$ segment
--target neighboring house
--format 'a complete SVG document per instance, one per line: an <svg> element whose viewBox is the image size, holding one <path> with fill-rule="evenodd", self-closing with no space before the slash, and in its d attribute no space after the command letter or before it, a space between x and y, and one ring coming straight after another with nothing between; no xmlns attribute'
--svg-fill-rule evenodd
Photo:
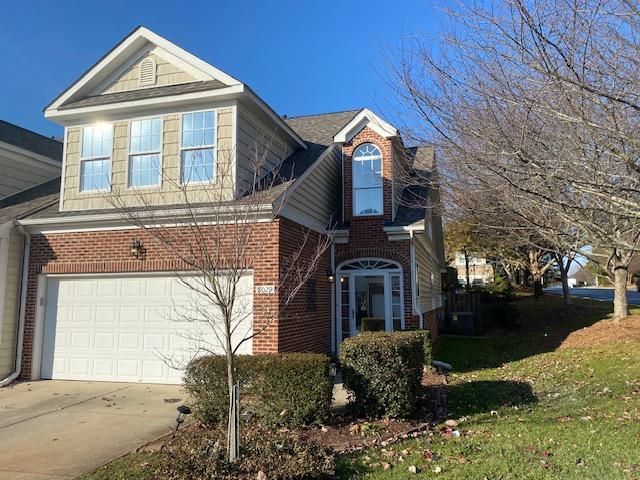
<svg viewBox="0 0 640 480"><path fill-rule="evenodd" d="M126 37L47 107L44 115L64 126L65 156L59 191L51 184L32 189L24 204L47 204L36 212L23 215L16 221L30 236L21 364L22 377L178 383L181 376L157 356L175 349L170 318L146 318L149 311L171 300L166 293L174 284L174 260L149 247L144 259L133 258L129 246L134 237L149 245L148 233L135 228L104 194L114 189L124 192L145 185L146 190L136 190L150 206L177 203L176 207L163 210L163 220L179 229L181 200L174 190L182 180L192 148L208 151L198 169L202 182L187 187L194 202L206 197L207 188L220 187L232 202L244 201L243 193L250 184L251 146L271 135L265 153L271 164L291 173L291 179L260 192L265 214L253 241L262 244L261 258L252 265L253 274L241 288L253 295L253 330L265 328L241 353L304 351L336 353L342 340L361 331L364 318L377 320L379 329L430 328L435 336L441 308L440 272L445 267L441 221L432 209L413 203L416 196L428 197L430 206L439 204L437 188L406 188L394 175L401 170L417 175L435 167L432 147L404 148L398 130L367 109L289 118L280 117L247 86L141 26ZM269 287L277 283L292 248L301 243L306 230L333 238L316 271L309 287L298 296L309 296L287 307L296 309L296 316L265 325L264 310L265 294L279 295ZM163 182L138 157L153 156L173 181ZM141 154L137 149L139 132L148 129L152 138ZM199 133L207 145L193 145L194 120L200 123ZM224 169L233 174L223 182L211 172Z"/></svg>
<svg viewBox="0 0 640 480"><path fill-rule="evenodd" d="M61 175L62 143L54 139L46 137L4 121L0 120L0 381L14 373L18 330L17 332L21 286L24 236L13 220L22 214L30 212L29 206L24 204L29 195L29 188Z"/></svg>
<svg viewBox="0 0 640 480"><path fill-rule="evenodd" d="M469 256L468 261L468 269L469 283L473 286L484 286L492 282L494 278L494 270L492 265L486 258ZM453 267L457 270L458 282L463 286L467 284L467 262L464 253L460 252L457 252L454 258Z"/></svg>

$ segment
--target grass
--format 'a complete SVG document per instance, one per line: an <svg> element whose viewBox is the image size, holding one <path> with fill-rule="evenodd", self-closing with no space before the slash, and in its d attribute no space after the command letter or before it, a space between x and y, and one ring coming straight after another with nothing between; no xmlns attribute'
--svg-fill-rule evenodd
<svg viewBox="0 0 640 480"><path fill-rule="evenodd" d="M341 458L340 463L341 478L386 480L417 477L408 466L416 466L421 478L464 479L640 479L640 342L632 341L608 343L589 348L556 350L570 332L605 318L609 312L609 304L585 300L570 308L563 308L559 298L547 297L540 303L527 298L517 302L524 325L520 332L495 334L482 338L440 338L433 357L453 363L454 370L449 379L448 404L450 418L459 419L460 438L447 437L436 430L433 436L407 441L386 450L377 449Z"/></svg>
<svg viewBox="0 0 640 480"><path fill-rule="evenodd" d="M157 453L142 452L123 456L96 470L80 477L75 480L156 480L154 463L157 461Z"/></svg>
<svg viewBox="0 0 640 480"><path fill-rule="evenodd" d="M448 403L449 417L459 420L460 438L445 437L437 428L433 436L407 441L386 450L377 449L339 458L339 472L342 479L398 480L407 478L476 479L640 479L640 341L606 343L589 348L557 349L570 333L606 318L610 311L610 304L579 299L571 309L563 307L559 298L547 296L539 303L527 297L516 302L523 325L517 332L497 332L482 338L441 337L437 342L434 357L452 363L455 368L449 378ZM117 460L85 476L79 480L152 480L154 454L135 454ZM418 476L408 470L412 465L417 467Z"/></svg>

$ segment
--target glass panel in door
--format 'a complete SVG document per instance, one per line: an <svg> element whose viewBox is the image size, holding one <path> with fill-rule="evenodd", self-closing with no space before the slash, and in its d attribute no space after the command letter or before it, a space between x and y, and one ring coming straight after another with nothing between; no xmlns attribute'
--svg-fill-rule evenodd
<svg viewBox="0 0 640 480"><path fill-rule="evenodd" d="M349 283L349 276L342 276L338 278L339 285L340 305L340 312L339 310L342 333L342 341L350 336L350 306Z"/></svg>
<svg viewBox="0 0 640 480"><path fill-rule="evenodd" d="M355 323L355 332L358 333L362 331L385 331L385 300L384 275L356 275L354 279Z"/></svg>
<svg viewBox="0 0 640 480"><path fill-rule="evenodd" d="M394 331L402 329L402 297L400 285L400 274L391 274L390 277L391 292L392 318L392 327Z"/></svg>

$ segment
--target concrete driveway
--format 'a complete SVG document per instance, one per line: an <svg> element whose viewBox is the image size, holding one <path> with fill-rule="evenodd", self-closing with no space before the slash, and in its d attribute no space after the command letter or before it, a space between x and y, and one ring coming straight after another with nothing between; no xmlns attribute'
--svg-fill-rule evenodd
<svg viewBox="0 0 640 480"><path fill-rule="evenodd" d="M25 480L51 480L72 479L81 474L92 470L166 433L175 425L176 409L182 402L185 396L180 386L118 383L50 380L20 383L8 388L0 388L0 479Z"/></svg>

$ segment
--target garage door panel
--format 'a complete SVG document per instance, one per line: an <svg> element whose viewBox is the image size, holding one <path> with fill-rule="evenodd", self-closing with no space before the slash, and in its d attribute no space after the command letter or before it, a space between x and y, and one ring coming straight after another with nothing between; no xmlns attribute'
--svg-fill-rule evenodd
<svg viewBox="0 0 640 480"><path fill-rule="evenodd" d="M116 325L119 314L119 308L111 306L96 306L96 311L95 320L97 324L106 325Z"/></svg>
<svg viewBox="0 0 640 480"><path fill-rule="evenodd" d="M47 378L117 381L140 381L156 383L180 383L183 371L171 367L185 364L205 347L223 352L209 326L201 321L192 321L206 316L199 310L209 305L208 300L200 298L173 276L125 277L62 277L48 277L45 307L44 337L41 376ZM248 277L241 282L236 303L244 309L242 316L247 316L247 324L238 330L246 331L251 329L252 278ZM241 353L251 353L251 341L242 346ZM211 307L205 309L210 317Z"/></svg>

